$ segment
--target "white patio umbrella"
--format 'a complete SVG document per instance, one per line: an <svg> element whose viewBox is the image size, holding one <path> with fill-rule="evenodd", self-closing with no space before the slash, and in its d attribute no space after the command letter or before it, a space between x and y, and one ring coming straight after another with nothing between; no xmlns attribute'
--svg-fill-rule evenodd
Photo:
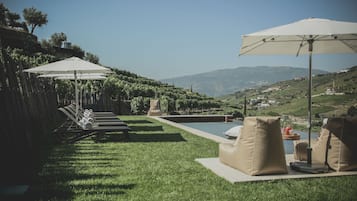
<svg viewBox="0 0 357 201"><path fill-rule="evenodd" d="M81 84L81 80L105 80L106 78L106 74L100 73L86 73L84 74L77 74L77 81L80 80L80 84ZM44 74L37 77L46 78L52 78L58 80L75 80L74 74L70 74L64 73L66 74ZM79 95L79 107L82 107L82 90L81 88Z"/></svg>
<svg viewBox="0 0 357 201"><path fill-rule="evenodd" d="M110 69L81 59L76 57L72 57L63 60L47 64L37 67L24 70L24 72L34 73L45 74L73 74L75 82L75 88L76 116L78 119L78 109L79 111L78 102L78 92L77 75L81 74L90 73L111 73Z"/></svg>
<svg viewBox="0 0 357 201"><path fill-rule="evenodd" d="M357 53L357 23L351 22L333 21L333 20L313 18L309 18L289 24L284 25L242 36L242 45L240 51L240 55L270 55L275 54L292 55L309 54L309 60L308 109L308 136L309 134L308 160L307 164L311 166L311 106L312 104L311 99L312 77L311 73L312 67L312 54L326 54L353 53Z"/></svg>
<svg viewBox="0 0 357 201"><path fill-rule="evenodd" d="M101 80L106 79L106 74L100 73L79 73L81 74L77 74L77 80ZM46 74L40 75L37 77L46 78L51 78L63 80L75 80L75 78L74 74L67 74L69 73L62 74L58 73L60 74L55 73L57 74Z"/></svg>

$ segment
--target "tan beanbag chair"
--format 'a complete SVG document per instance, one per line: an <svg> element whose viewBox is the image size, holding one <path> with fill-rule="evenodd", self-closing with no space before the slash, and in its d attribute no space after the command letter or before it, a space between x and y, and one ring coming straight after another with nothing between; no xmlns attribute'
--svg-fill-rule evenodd
<svg viewBox="0 0 357 201"><path fill-rule="evenodd" d="M240 136L234 144L219 144L219 158L221 162L239 170L249 175L283 174L287 172L283 142L280 127L280 117L245 117Z"/></svg>
<svg viewBox="0 0 357 201"><path fill-rule="evenodd" d="M150 100L150 107L147 115L150 116L158 116L162 115L162 113L160 109L160 104L159 100Z"/></svg>
<svg viewBox="0 0 357 201"><path fill-rule="evenodd" d="M339 171L343 171L357 169L357 118L349 118L330 118L325 126L321 130L318 140L311 145L312 149L312 163L318 163L323 164L327 163L328 166L334 170ZM306 154L307 142L300 142L295 145L294 155L296 160L306 160Z"/></svg>

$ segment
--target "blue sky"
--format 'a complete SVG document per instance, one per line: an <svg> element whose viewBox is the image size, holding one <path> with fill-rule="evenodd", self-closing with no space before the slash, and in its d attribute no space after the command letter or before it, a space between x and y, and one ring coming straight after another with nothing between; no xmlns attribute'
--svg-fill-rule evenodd
<svg viewBox="0 0 357 201"><path fill-rule="evenodd" d="M21 14L24 8L34 7L48 14L48 25L35 29L35 34L41 39L48 39L53 33L64 32L70 42L79 46L86 51L96 54L100 57L100 62L104 65L130 71L149 78L160 79L193 74L228 68L235 68L241 66L257 66L261 65L274 66L285 66L304 67L308 66L308 60L306 56L238 56L242 35L285 24L311 17L357 22L357 1L353 0L214 0L82 0L62 0L58 1L40 0L1 0L12 11ZM357 65L357 54L350 54L346 55L313 55L313 67L333 71Z"/></svg>

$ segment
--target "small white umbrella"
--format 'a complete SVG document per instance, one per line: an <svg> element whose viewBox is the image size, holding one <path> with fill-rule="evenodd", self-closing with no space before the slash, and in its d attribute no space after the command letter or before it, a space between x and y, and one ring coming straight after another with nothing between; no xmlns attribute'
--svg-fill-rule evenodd
<svg viewBox="0 0 357 201"><path fill-rule="evenodd" d="M75 73L73 72L80 73L111 73L110 69L93 63L86 61L76 57L72 57L63 60L47 64L41 66L28 69L24 70L25 72L36 73L44 74L63 73Z"/></svg>
<svg viewBox="0 0 357 201"><path fill-rule="evenodd" d="M311 99L312 77L311 73L312 67L312 54L324 54L328 53L332 54L343 53L357 53L357 23L351 22L333 21L333 20L313 18L309 18L289 24L284 25L242 36L242 45L240 51L240 55L266 55L279 54L292 55L309 54L309 74L308 97L308 124L309 132L308 164L311 165Z"/></svg>
<svg viewBox="0 0 357 201"><path fill-rule="evenodd" d="M105 80L106 78L106 74L98 73L86 73L84 74L77 74L77 80ZM65 73L67 74L46 74L38 76L38 77L47 78L52 78L58 80L75 80L75 78L74 74L69 74ZM82 107L82 88L80 91L78 106L81 107Z"/></svg>
<svg viewBox="0 0 357 201"><path fill-rule="evenodd" d="M100 73L80 73L82 74L77 74L77 80L99 80L106 79L106 74ZM57 74L44 74L37 77L46 78L50 78L59 79L66 80L64 79L71 80L75 80L74 74L69 74L67 73L63 74L59 74L55 73Z"/></svg>
<svg viewBox="0 0 357 201"><path fill-rule="evenodd" d="M76 115L78 119L78 109L79 111L78 102L78 95L77 76L78 74L87 73L110 73L111 71L110 69L90 62L81 59L76 57L72 57L63 60L47 64L37 67L24 70L24 72L34 73L45 74L64 74L69 73L73 74L75 82Z"/></svg>

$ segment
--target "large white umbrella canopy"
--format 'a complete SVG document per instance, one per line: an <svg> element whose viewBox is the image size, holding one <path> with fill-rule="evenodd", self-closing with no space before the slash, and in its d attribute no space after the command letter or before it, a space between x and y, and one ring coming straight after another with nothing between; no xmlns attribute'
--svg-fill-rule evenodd
<svg viewBox="0 0 357 201"><path fill-rule="evenodd" d="M333 54L340 53L357 53L357 23L336 21L326 19L310 18L288 24L242 36L242 45L240 51L240 55L262 55L281 54L290 55L309 54L309 40L313 42L313 47L312 54L324 54L329 53Z"/></svg>
<svg viewBox="0 0 357 201"><path fill-rule="evenodd" d="M81 59L76 57L72 57L63 60L47 64L41 66L28 69L24 70L24 72L34 73L45 74L64 74L73 73L74 78L75 82L75 89L76 115L78 119L78 112L79 108L78 103L79 105L78 96L77 76L78 74L87 73L110 73L111 71L110 69L90 62Z"/></svg>
<svg viewBox="0 0 357 201"><path fill-rule="evenodd" d="M311 73L312 65L312 54L328 54L351 53L357 53L357 23L351 22L336 21L325 19L313 18L309 18L289 24L276 27L253 33L242 36L242 45L240 51L240 55L270 55L275 54L292 55L309 54L309 74L308 97L308 124L309 132L308 164L311 164L311 107L312 103L311 99L312 77Z"/></svg>

